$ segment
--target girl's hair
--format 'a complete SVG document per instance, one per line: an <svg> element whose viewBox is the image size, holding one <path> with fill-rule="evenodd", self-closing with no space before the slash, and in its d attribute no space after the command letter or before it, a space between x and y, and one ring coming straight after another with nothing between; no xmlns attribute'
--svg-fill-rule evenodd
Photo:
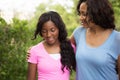
<svg viewBox="0 0 120 80"><path fill-rule="evenodd" d="M47 22L48 21L52 21L56 26L59 30L59 35L58 39L60 42L60 46L61 52L60 50L61 58L62 68L61 68L64 73L64 68L66 68L71 71L72 71L73 68L75 71L76 66L75 55L73 48L71 45L70 41L67 39L67 34L66 27L61 17L58 13L53 11L48 11L50 12L46 12L41 15L37 24L37 26L36 30L34 34L34 39L36 39L37 35L41 34L39 35L42 36L41 29L42 31L43 24Z"/></svg>
<svg viewBox="0 0 120 80"><path fill-rule="evenodd" d="M87 5L87 16L89 16L90 20L88 21L91 21L95 23L95 24L100 26L105 29L111 29L109 28L115 29L114 18L114 12L110 3L108 0L79 0L77 7L77 12L80 13L79 10L81 3L85 2Z"/></svg>

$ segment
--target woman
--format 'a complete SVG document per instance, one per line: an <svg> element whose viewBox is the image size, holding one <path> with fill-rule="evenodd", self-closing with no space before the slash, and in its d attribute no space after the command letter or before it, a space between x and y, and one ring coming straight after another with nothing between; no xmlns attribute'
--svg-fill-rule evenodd
<svg viewBox="0 0 120 80"><path fill-rule="evenodd" d="M82 26L77 28L73 33L73 37L72 35L71 40L75 45L76 43L76 80L118 80L118 75L119 74L120 76L120 71L119 72L118 70L118 74L116 70L117 60L119 64L118 66L119 70L120 70L120 58L117 57L120 55L120 32L119 32L115 30L114 17L114 13L112 8L111 5L108 0L80 0L77 6L77 12L79 13L80 19Z"/></svg>
<svg viewBox="0 0 120 80"><path fill-rule="evenodd" d="M36 72L38 72L38 80L69 80L69 77L70 73L72 70L73 68L75 71L75 58L74 51L71 45L70 41L68 41L67 36L67 32L65 26L65 25L62 19L58 13L53 11L48 11L50 12L46 12L41 15L37 24L37 27L34 36L34 40L39 34L43 39L43 41L32 47L29 51L30 55L28 61L28 73L27 80L36 80Z"/></svg>

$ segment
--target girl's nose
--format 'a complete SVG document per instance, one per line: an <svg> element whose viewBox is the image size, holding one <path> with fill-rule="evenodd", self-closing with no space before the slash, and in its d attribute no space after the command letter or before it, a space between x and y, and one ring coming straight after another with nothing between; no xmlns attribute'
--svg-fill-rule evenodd
<svg viewBox="0 0 120 80"><path fill-rule="evenodd" d="M50 37L51 36L51 32L49 30L47 33L47 37Z"/></svg>

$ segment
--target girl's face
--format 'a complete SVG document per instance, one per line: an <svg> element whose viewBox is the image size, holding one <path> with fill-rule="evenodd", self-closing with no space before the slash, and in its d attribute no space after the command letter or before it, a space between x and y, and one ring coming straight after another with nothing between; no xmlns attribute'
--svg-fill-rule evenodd
<svg viewBox="0 0 120 80"><path fill-rule="evenodd" d="M89 18L87 14L87 5L84 1L83 4L82 2L79 8L80 15L79 13L80 17L81 25L83 25L83 27L87 27L85 28L89 27L89 23L88 20Z"/></svg>
<svg viewBox="0 0 120 80"><path fill-rule="evenodd" d="M56 26L52 21L47 21L47 22L43 24L41 32L42 34L42 36L47 44L49 45L53 45L59 42L58 38L59 36L59 30Z"/></svg>

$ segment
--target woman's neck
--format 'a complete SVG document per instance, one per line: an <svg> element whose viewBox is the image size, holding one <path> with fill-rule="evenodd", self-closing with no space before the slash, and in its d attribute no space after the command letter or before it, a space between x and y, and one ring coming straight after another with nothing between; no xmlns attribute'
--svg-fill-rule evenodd
<svg viewBox="0 0 120 80"><path fill-rule="evenodd" d="M89 28L87 29L87 33L92 35L99 36L99 34L102 35L100 34L105 34L107 32L112 32L113 29L105 29L98 26L93 27L95 28Z"/></svg>

